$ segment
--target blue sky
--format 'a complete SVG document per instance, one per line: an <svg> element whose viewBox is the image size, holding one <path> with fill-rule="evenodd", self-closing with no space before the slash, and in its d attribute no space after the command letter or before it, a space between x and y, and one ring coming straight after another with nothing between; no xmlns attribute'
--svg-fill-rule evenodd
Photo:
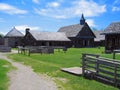
<svg viewBox="0 0 120 90"><path fill-rule="evenodd" d="M0 0L0 33L5 34L9 31L15 26L16 28L22 32L24 32L25 28L29 28L28 27L32 30L45 31L56 32L61 27L76 24L78 24L82 13L84 14L86 20L91 28L93 28L93 27L99 30L105 29L111 22L116 22L120 21L120 1L118 0Z"/></svg>

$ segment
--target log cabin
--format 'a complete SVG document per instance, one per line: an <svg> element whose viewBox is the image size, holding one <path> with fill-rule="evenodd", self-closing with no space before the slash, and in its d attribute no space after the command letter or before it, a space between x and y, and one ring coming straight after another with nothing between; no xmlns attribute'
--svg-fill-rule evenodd
<svg viewBox="0 0 120 90"><path fill-rule="evenodd" d="M106 35L105 36L105 51L106 53L110 53L114 51L112 50L119 49L120 49L120 22L114 22L112 23L106 28L102 34Z"/></svg>
<svg viewBox="0 0 120 90"><path fill-rule="evenodd" d="M70 47L77 47L75 48L84 47L93 47L94 45L94 41L95 35L94 34L85 20L83 13L80 20L80 23L78 24L67 26L62 27L57 31L60 32L64 32L66 35L71 41Z"/></svg>
<svg viewBox="0 0 120 90"><path fill-rule="evenodd" d="M22 45L22 40L24 36L24 34L23 34L14 27L14 28L7 33L4 37L5 41L4 40L4 45L6 46L13 47L11 48Z"/></svg>
<svg viewBox="0 0 120 90"><path fill-rule="evenodd" d="M94 31L93 31L96 37L95 39L94 37L94 46L96 47L105 46L105 35L101 35L102 32L103 34L104 30L96 30Z"/></svg>
<svg viewBox="0 0 120 90"><path fill-rule="evenodd" d="M3 45L4 45L4 37L0 32L0 46Z"/></svg>
<svg viewBox="0 0 120 90"><path fill-rule="evenodd" d="M33 31L28 28L26 30L26 35L24 37L24 45L27 46L63 46L67 47L69 45L70 41L66 36L65 33L57 32L47 32Z"/></svg>

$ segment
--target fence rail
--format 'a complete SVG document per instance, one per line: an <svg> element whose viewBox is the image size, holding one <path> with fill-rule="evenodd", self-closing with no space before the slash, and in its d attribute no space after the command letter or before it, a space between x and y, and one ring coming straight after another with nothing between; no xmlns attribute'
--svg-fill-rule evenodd
<svg viewBox="0 0 120 90"><path fill-rule="evenodd" d="M110 59L110 60L106 58L103 58L98 55L88 54L82 54L82 70L83 76L86 76L92 78L98 78L104 80L106 80L110 83L116 86L119 86L120 84L120 61Z"/></svg>
<svg viewBox="0 0 120 90"><path fill-rule="evenodd" d="M120 53L120 49L116 49L118 50L113 50L113 59L117 58L116 57L116 53Z"/></svg>
<svg viewBox="0 0 120 90"><path fill-rule="evenodd" d="M11 47L2 45L0 45L0 52L11 52Z"/></svg>
<svg viewBox="0 0 120 90"><path fill-rule="evenodd" d="M30 56L31 53L39 53L43 54L44 53L49 54L53 54L54 53L54 49L58 49L60 51L61 48L65 53L67 50L67 48L65 47L58 47L54 46L56 47L52 46L51 47L49 46L28 46L24 47L22 46L18 46L18 53L22 53L27 54Z"/></svg>

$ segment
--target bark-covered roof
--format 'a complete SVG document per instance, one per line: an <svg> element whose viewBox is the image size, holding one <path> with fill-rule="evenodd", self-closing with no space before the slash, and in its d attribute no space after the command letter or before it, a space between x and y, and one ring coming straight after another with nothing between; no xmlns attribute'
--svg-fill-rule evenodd
<svg viewBox="0 0 120 90"><path fill-rule="evenodd" d="M103 34L120 34L120 22L115 22L111 23L104 31Z"/></svg>
<svg viewBox="0 0 120 90"><path fill-rule="evenodd" d="M65 32L68 38L69 37L76 37L80 31L81 31L84 26L85 25L76 24L74 25L73 25L62 27L57 31L60 32Z"/></svg>
<svg viewBox="0 0 120 90"><path fill-rule="evenodd" d="M65 33L57 32L43 32L33 31L29 31L34 38L38 41L71 41L66 37Z"/></svg>
<svg viewBox="0 0 120 90"><path fill-rule="evenodd" d="M102 30L98 30L100 31L96 30L94 31L93 31L96 37L95 39L94 37L94 41L98 41L105 40L105 35L101 35L101 33L105 32Z"/></svg>
<svg viewBox="0 0 120 90"><path fill-rule="evenodd" d="M8 32L5 36L6 37L24 37L24 34L23 34L14 27L13 29Z"/></svg>

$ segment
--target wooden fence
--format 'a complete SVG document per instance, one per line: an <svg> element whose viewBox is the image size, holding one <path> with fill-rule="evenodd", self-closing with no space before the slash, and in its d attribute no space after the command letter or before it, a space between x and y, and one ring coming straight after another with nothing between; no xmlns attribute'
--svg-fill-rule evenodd
<svg viewBox="0 0 120 90"><path fill-rule="evenodd" d="M24 53L22 54L28 54L30 56L31 53L39 53L43 54L44 53L49 54L54 53L54 49L50 47L46 47L36 46L28 46L26 47L18 46L18 53L22 53L20 54Z"/></svg>
<svg viewBox="0 0 120 90"><path fill-rule="evenodd" d="M0 52L11 52L11 47L2 45L0 45Z"/></svg>
<svg viewBox="0 0 120 90"><path fill-rule="evenodd" d="M120 49L116 50L113 50L113 59L117 58L116 57L115 53L116 55L116 53L120 53Z"/></svg>
<svg viewBox="0 0 120 90"><path fill-rule="evenodd" d="M99 79L103 81L105 81L111 84L116 86L120 86L120 61L106 58L103 58L98 55L88 54L82 54L82 70L83 76L91 78L95 78Z"/></svg>

